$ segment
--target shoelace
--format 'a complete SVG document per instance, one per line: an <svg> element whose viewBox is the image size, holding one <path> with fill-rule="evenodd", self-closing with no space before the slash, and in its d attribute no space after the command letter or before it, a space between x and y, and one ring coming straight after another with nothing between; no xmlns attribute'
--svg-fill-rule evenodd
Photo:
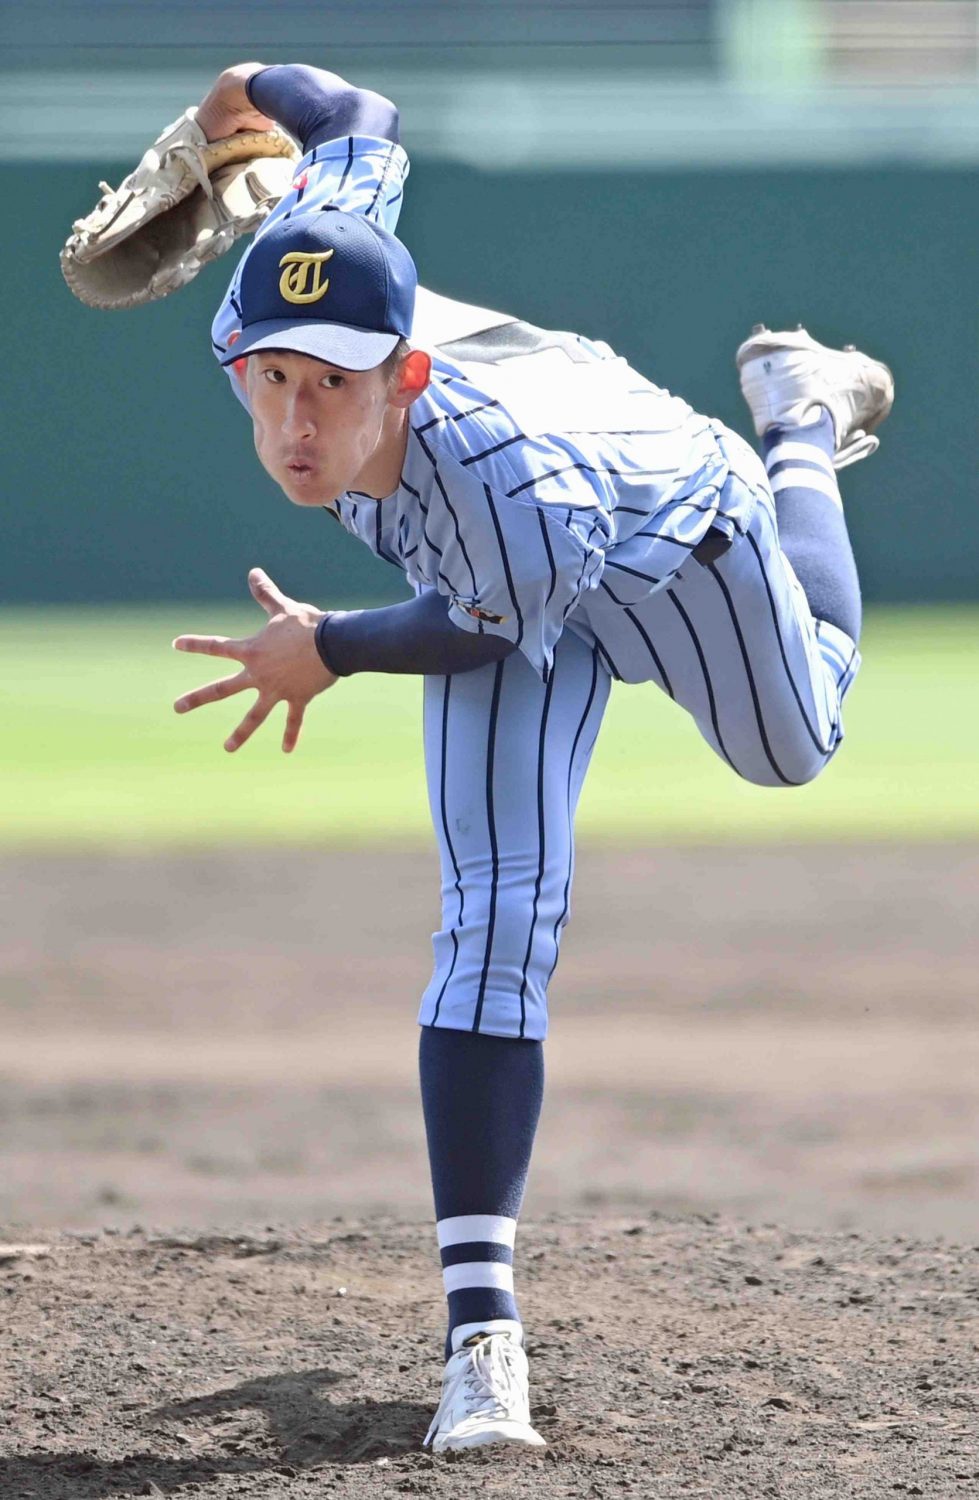
<svg viewBox="0 0 979 1500"><path fill-rule="evenodd" d="M445 1413L456 1401L460 1383L463 1388L463 1401L467 1418L478 1412L493 1417L505 1417L520 1394L520 1382L512 1363L514 1345L506 1338L498 1337L483 1340L473 1346L465 1363L460 1362L459 1371L446 1387L425 1439L426 1446L438 1430Z"/></svg>
<svg viewBox="0 0 979 1500"><path fill-rule="evenodd" d="M833 458L833 466L838 471L855 463L876 452L880 445L876 435L867 433L862 429L855 429Z"/></svg>

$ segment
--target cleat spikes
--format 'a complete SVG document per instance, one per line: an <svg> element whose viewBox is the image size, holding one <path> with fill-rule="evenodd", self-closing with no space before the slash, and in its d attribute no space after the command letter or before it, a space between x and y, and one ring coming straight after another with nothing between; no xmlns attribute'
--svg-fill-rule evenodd
<svg viewBox="0 0 979 1500"><path fill-rule="evenodd" d="M756 323L752 329L752 336L758 335L768 331L767 326L763 323Z"/></svg>

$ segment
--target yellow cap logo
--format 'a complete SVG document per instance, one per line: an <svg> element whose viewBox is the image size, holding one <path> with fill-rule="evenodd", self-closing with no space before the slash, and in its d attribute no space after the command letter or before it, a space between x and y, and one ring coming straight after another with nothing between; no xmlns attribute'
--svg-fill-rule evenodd
<svg viewBox="0 0 979 1500"><path fill-rule="evenodd" d="M308 304L319 300L325 295L329 287L329 278L322 279L323 266L334 256L334 248L320 253L291 252L284 255L278 264L283 269L278 288L284 300L294 304Z"/></svg>

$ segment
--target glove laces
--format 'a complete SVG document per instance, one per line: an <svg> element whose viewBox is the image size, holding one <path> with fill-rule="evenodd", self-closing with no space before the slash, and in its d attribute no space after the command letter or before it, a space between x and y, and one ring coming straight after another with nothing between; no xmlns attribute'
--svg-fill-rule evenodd
<svg viewBox="0 0 979 1500"><path fill-rule="evenodd" d="M209 176L207 168L199 150L195 145L180 143L171 148L168 154L177 158L182 161L196 179L200 187L209 199L214 199L214 189Z"/></svg>

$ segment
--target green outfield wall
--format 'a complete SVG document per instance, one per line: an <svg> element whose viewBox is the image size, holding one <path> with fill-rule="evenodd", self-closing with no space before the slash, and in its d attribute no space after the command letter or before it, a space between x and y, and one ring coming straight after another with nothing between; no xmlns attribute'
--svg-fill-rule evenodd
<svg viewBox="0 0 979 1500"><path fill-rule="evenodd" d="M802 321L828 341L854 340L891 360L900 395L879 456L844 476L844 491L867 598L890 601L974 599L979 545L976 463L979 409L979 334L976 289L979 195L976 169L729 170L638 175L573 171L503 175L415 160L401 230L429 286L530 318L606 339L647 375L745 431L731 356L756 319L777 327ZM209 353L209 321L232 263L225 261L168 301L127 313L99 314L77 304L61 281L57 253L72 218L92 205L100 176L117 182L124 166L8 164L0 168L5 202L23 205L8 221L0 249L5 344L3 594L5 602L158 600L240 596L247 567L260 562L292 593L326 604L400 597L399 577L317 514L294 510L262 473L252 451L249 424Z"/></svg>

